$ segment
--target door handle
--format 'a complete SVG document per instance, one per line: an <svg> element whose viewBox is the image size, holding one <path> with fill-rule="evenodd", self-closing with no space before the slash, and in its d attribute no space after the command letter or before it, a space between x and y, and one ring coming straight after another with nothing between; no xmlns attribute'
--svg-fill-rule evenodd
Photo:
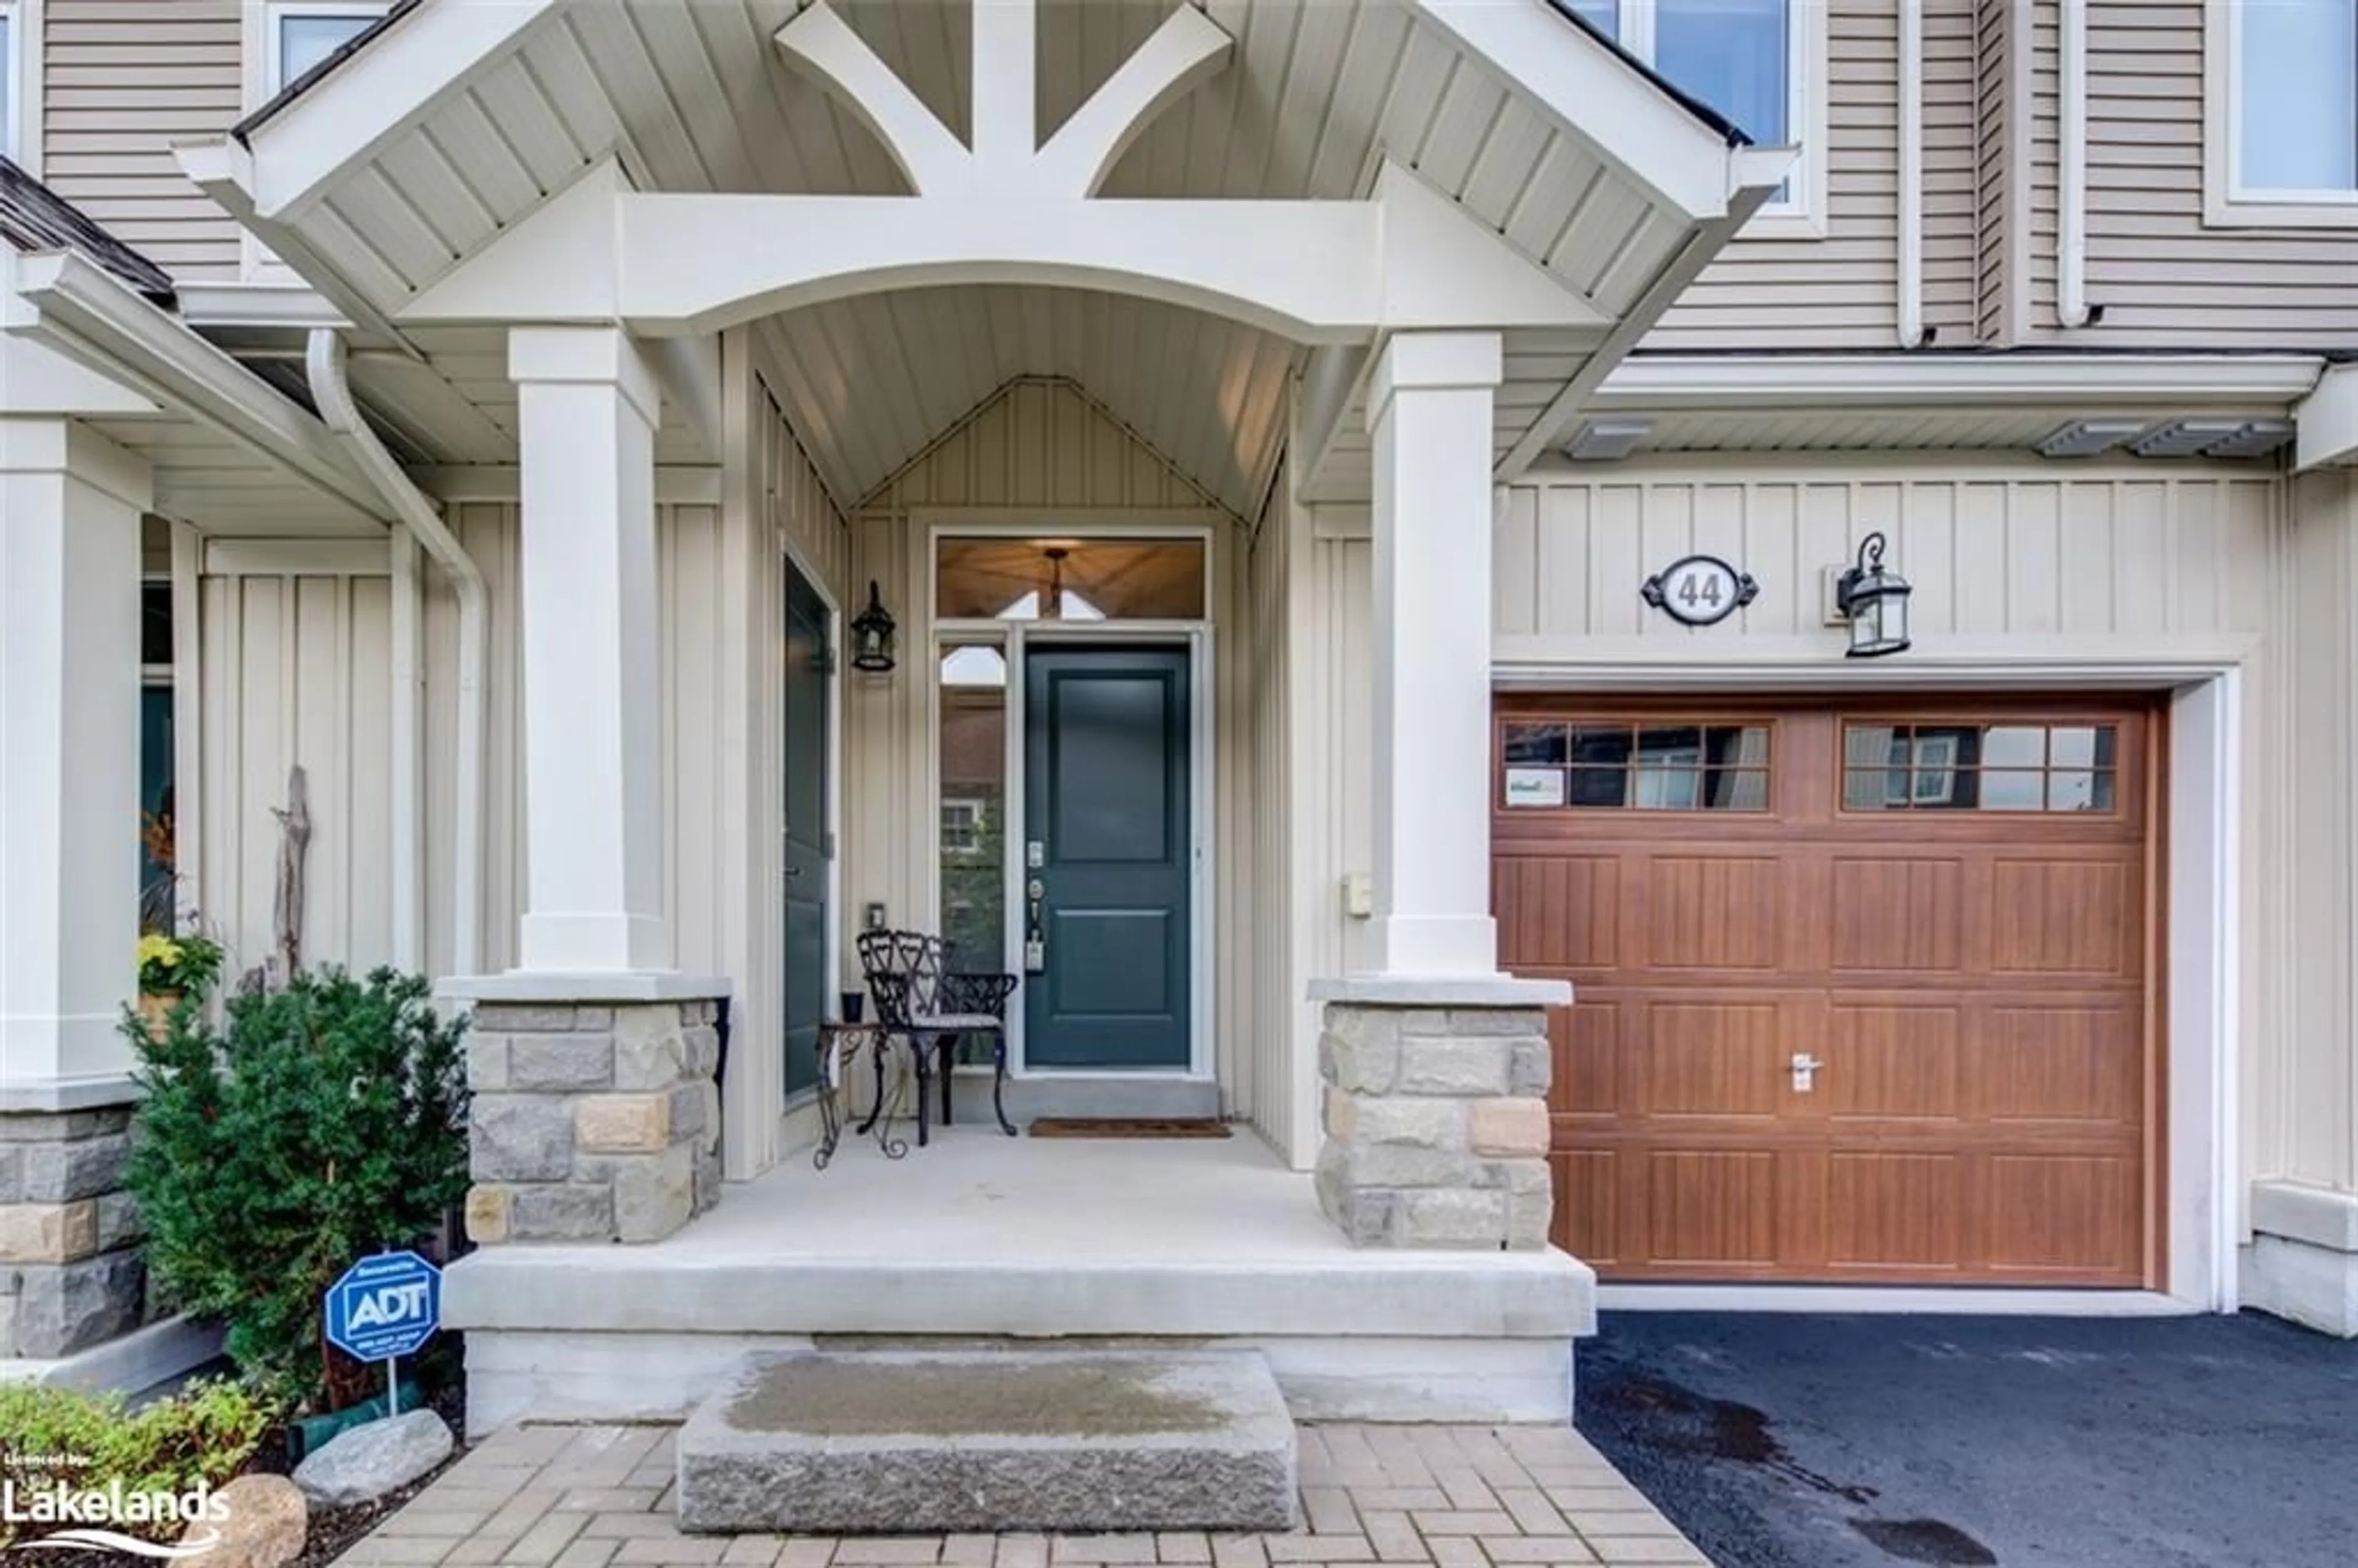
<svg viewBox="0 0 2358 1568"><path fill-rule="evenodd" d="M1825 1065L1812 1054L1806 1053L1795 1053L1790 1060L1793 1090L1797 1093L1813 1092L1815 1074Z"/></svg>
<svg viewBox="0 0 2358 1568"><path fill-rule="evenodd" d="M1044 914L1044 883L1035 876L1027 883L1027 917L1023 968L1027 975L1044 974L1045 968Z"/></svg>

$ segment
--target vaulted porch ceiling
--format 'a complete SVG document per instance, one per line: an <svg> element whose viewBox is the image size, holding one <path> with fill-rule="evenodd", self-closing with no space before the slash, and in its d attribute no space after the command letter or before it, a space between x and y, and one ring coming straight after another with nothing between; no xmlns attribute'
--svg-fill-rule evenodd
<svg viewBox="0 0 2358 1568"><path fill-rule="evenodd" d="M513 0L497 7L432 0L396 18L326 79L243 125L235 141L183 156L191 174L308 276L360 329L404 343L425 332L418 300L611 157L634 192L892 197L910 189L908 148L879 140L872 106L775 38L788 25L848 33L957 145L975 140L975 31L968 0ZM1568 427L1586 389L1778 179L1782 163L1747 152L1544 0L1206 0L1195 9L1232 45L1205 56L1104 170L1094 194L1116 200L1366 203L1387 160L1587 314L1511 334L1495 452L1503 470L1522 465ZM1021 373L1072 376L1239 514L1256 507L1288 436L1286 382L1299 369L1321 385L1303 454L1313 488L1347 493L1366 460L1356 412L1369 340L1307 350L1295 334L1167 300L1033 282L862 292L791 310L766 322L796 382L778 391L838 499L855 501L994 386ZM1142 46L1171 34L1179 0L1039 0L1033 97L1039 141L1049 144Z"/></svg>

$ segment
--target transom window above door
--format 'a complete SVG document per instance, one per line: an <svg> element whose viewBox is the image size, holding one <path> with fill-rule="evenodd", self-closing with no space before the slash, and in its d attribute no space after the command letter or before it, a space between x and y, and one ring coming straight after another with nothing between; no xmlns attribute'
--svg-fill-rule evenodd
<svg viewBox="0 0 2358 1568"><path fill-rule="evenodd" d="M1207 615L1206 543L1202 538L946 537L937 541L935 612L938 620L1021 622L1195 621Z"/></svg>
<svg viewBox="0 0 2358 1568"><path fill-rule="evenodd" d="M1907 810L1970 810L2042 813L2114 811L2117 781L2117 727L2108 724L2048 723L2034 721L1901 723L1851 721L1844 723L1843 808L1847 811Z"/></svg>
<svg viewBox="0 0 2358 1568"><path fill-rule="evenodd" d="M1509 809L1591 808L1766 811L1770 735L1768 726L1644 720L1518 720L1503 723L1502 804Z"/></svg>

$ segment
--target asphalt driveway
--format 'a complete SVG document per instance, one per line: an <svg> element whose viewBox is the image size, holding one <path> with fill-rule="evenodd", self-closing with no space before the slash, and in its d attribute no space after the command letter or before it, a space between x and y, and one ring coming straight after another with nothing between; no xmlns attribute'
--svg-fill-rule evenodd
<svg viewBox="0 0 2358 1568"><path fill-rule="evenodd" d="M2358 1343L2337 1342L2266 1317L2091 1320L1639 1313L1606 1314L1600 1336L1580 1346L1577 1427L1722 1568L1887 1568L1908 1563L2050 1568L2344 1568L2358 1564Z"/></svg>

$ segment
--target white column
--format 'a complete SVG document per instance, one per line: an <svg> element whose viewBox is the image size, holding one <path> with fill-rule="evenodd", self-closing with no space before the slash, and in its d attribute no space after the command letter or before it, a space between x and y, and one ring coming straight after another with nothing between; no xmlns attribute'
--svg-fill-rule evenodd
<svg viewBox="0 0 2358 1568"><path fill-rule="evenodd" d="M528 872L518 968L549 975L668 971L675 963L671 937L662 916L663 823L654 490L654 433L660 411L655 380L637 348L622 331L606 328L520 327L510 332L510 375L519 384L522 504L521 596Z"/></svg>
<svg viewBox="0 0 2358 1568"><path fill-rule="evenodd" d="M1489 905L1490 673L1492 652L1493 400L1502 372L1502 344L1497 333L1398 333L1387 345L1375 366L1366 406L1374 452L1374 868L1376 912L1368 951L1375 972L1401 978L1490 977L1498 973L1496 930Z"/></svg>
<svg viewBox="0 0 2358 1568"><path fill-rule="evenodd" d="M147 465L126 450L64 417L0 417L0 1092L70 1101L76 1084L97 1086L128 1069L132 1054L118 1032L122 1009L135 989L133 949L138 932L138 870L141 514L151 503Z"/></svg>

